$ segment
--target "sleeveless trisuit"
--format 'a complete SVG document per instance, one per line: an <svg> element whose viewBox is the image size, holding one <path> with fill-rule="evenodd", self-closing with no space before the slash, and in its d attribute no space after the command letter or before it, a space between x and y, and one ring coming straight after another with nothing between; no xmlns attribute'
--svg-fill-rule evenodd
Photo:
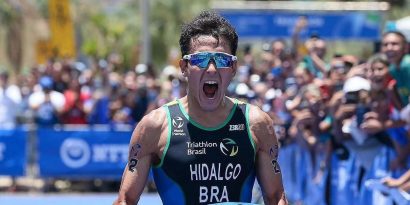
<svg viewBox="0 0 410 205"><path fill-rule="evenodd" d="M160 163L153 168L154 177L157 188L164 205L199 204L207 204L225 202L250 202L252 195L252 189L255 177L255 146L249 130L249 105L235 100L234 106L226 120L219 126L212 128L206 128L191 120L179 101L174 101L163 106L167 112L168 130L167 143Z"/></svg>

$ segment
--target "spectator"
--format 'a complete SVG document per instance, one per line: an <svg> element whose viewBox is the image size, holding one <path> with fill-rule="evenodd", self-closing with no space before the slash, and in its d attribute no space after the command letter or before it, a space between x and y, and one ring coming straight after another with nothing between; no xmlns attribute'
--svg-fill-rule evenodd
<svg viewBox="0 0 410 205"><path fill-rule="evenodd" d="M342 55L335 55L332 59L330 65L329 75L327 83L332 90L334 92L336 92L341 91L346 78L346 74L349 72L349 68L344 60Z"/></svg>
<svg viewBox="0 0 410 205"><path fill-rule="evenodd" d="M314 76L319 78L323 78L327 72L327 66L325 60L324 62L324 58L326 54L326 41L318 37L317 35L313 35L312 37L305 42L305 47L306 47L308 51L308 55L304 56L302 62L305 66Z"/></svg>
<svg viewBox="0 0 410 205"><path fill-rule="evenodd" d="M397 86L397 81L393 78L389 72L389 66L390 64L386 55L384 54L376 54L369 59L368 64L370 69L368 73L368 77L371 81L372 89L377 90L385 90L388 94L388 98L391 102L391 105L398 110L401 110L403 107L398 91Z"/></svg>
<svg viewBox="0 0 410 205"><path fill-rule="evenodd" d="M69 85L69 87L65 92L64 90L65 104L64 109L61 115L61 122L64 124L85 124L87 123L87 119L86 112L84 109L85 102L87 101L89 97L86 93L82 93L81 90L81 86L79 83L78 79L73 79Z"/></svg>
<svg viewBox="0 0 410 205"><path fill-rule="evenodd" d="M290 111L292 111L298 107L302 102L303 96L304 94L302 90L306 86L312 83L314 79L314 77L310 72L308 69L306 69L300 65L300 66L296 68L294 72L295 84L297 93L294 99L289 99L286 103L286 108Z"/></svg>
<svg viewBox="0 0 410 205"><path fill-rule="evenodd" d="M111 97L109 106L111 123L114 124L134 124L135 121L133 120L132 115L132 108L136 94L135 90L130 92L130 91L125 89L121 89L115 95Z"/></svg>
<svg viewBox="0 0 410 205"><path fill-rule="evenodd" d="M59 120L59 116L62 112L64 108L65 103L65 99L63 94L56 91L52 90L53 86L53 79L48 76L42 76L39 81L41 88L33 93L29 97L29 107L35 111L35 122L42 126L49 126L60 122Z"/></svg>
<svg viewBox="0 0 410 205"><path fill-rule="evenodd" d="M21 103L22 99L20 88L15 85L10 85L9 82L9 78L8 73L4 72L1 72L0 75L0 129L3 128L14 128L16 125L17 116L19 115L19 106L17 106Z"/></svg>
<svg viewBox="0 0 410 205"><path fill-rule="evenodd" d="M390 73L396 81L398 90L401 100L405 104L409 103L408 99L410 95L410 55L406 54L408 51L407 41L405 36L401 33L396 31L391 31L383 34L381 46L381 52L386 55L390 64Z"/></svg>
<svg viewBox="0 0 410 205"><path fill-rule="evenodd" d="M150 103L150 98L149 100L148 92L147 88L143 87L138 89L134 99L134 105L132 109L132 114L131 114L134 121L139 122L145 114L147 110Z"/></svg>
<svg viewBox="0 0 410 205"><path fill-rule="evenodd" d="M109 124L110 122L110 112L109 108L110 100L109 94L107 94L111 91L106 91L101 89L97 89L92 95L89 104L89 109L88 122L91 124Z"/></svg>
<svg viewBox="0 0 410 205"><path fill-rule="evenodd" d="M276 39L278 40L274 40L271 45L271 53L273 58L273 62L272 67L280 67L282 64L283 59L284 61L285 52L287 48L285 41L282 39Z"/></svg>

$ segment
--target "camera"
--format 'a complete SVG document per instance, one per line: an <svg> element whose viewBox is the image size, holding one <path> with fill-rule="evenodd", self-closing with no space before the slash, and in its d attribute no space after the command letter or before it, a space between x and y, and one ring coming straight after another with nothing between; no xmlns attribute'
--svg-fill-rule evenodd
<svg viewBox="0 0 410 205"><path fill-rule="evenodd" d="M345 93L344 102L346 104L358 104L360 100L359 93L359 91L354 91L356 92L351 92Z"/></svg>
<svg viewBox="0 0 410 205"><path fill-rule="evenodd" d="M364 120L364 115L368 112L370 112L370 108L367 106L360 104L356 107L356 115L355 113L356 117L357 124L359 127Z"/></svg>

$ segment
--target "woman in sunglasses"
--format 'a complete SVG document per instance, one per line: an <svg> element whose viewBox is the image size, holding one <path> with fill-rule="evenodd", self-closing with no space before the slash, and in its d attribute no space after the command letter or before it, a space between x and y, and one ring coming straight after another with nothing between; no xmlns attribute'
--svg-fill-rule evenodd
<svg viewBox="0 0 410 205"><path fill-rule="evenodd" d="M179 62L183 75L187 78L188 86L187 95L175 101L169 103L145 116L138 124L132 136L130 147L129 160L124 172L121 186L116 204L134 204L139 198L144 189L149 170L152 165L156 185L163 204L208 204L228 202L251 202L253 185L256 176L261 187L264 197L265 204L287 204L282 183L281 173L278 162L278 145L271 118L257 107L247 104L226 96L226 90L237 70L237 58L235 54L237 49L238 39L236 32L226 19L215 13L206 11L202 13L191 22L183 26L180 38L180 46L183 57Z"/></svg>

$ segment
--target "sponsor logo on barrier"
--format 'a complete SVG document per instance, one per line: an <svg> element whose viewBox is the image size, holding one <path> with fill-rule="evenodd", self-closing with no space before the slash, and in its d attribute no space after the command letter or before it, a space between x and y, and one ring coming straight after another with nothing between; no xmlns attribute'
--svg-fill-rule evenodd
<svg viewBox="0 0 410 205"><path fill-rule="evenodd" d="M92 161L95 162L101 162L106 163L104 162L113 163L122 162L126 163L128 159L128 144L98 144L92 146Z"/></svg>
<svg viewBox="0 0 410 205"><path fill-rule="evenodd" d="M96 163L109 163L126 162L128 155L128 144L95 144L91 146L83 139L73 138L67 138L62 144L60 148L60 155L63 162L67 167L74 168L80 168L86 165L91 162Z"/></svg>
<svg viewBox="0 0 410 205"><path fill-rule="evenodd" d="M4 153L6 149L6 145L4 143L0 143L0 160L1 162L4 158Z"/></svg>
<svg viewBox="0 0 410 205"><path fill-rule="evenodd" d="M85 165L89 162L91 157L91 153L90 148L87 142L81 139L67 138L62 144L60 148L60 155L63 162L67 167L73 168L77 168L81 167Z"/></svg>

